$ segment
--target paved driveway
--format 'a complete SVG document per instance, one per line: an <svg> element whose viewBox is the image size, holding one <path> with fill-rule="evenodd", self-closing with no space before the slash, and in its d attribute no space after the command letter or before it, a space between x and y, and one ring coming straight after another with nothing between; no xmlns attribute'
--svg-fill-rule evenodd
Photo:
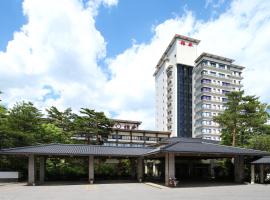
<svg viewBox="0 0 270 200"><path fill-rule="evenodd" d="M142 184L138 183L125 183L103 184L96 184L92 185L84 184L52 184L41 186L25 186L25 184L19 183L14 184L0 183L0 200L59 200L63 199L68 200L113 200L187 200L253 200L270 200L270 185L239 185L215 186L189 187L175 188L155 187L155 185Z"/></svg>

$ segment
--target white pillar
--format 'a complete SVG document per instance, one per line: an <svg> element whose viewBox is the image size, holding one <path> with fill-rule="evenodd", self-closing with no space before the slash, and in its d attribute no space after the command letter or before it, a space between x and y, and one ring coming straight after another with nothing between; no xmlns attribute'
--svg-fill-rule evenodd
<svg viewBox="0 0 270 200"><path fill-rule="evenodd" d="M30 185L34 186L35 184L35 159L34 155L29 155L28 160L28 185Z"/></svg>
<svg viewBox="0 0 270 200"><path fill-rule="evenodd" d="M215 165L215 160L214 159L210 159L210 175L213 180L215 177L215 173L214 169Z"/></svg>
<svg viewBox="0 0 270 200"><path fill-rule="evenodd" d="M137 180L140 182L142 182L143 178L143 158L139 157L137 160Z"/></svg>
<svg viewBox="0 0 270 200"><path fill-rule="evenodd" d="M153 170L153 176L157 176L157 173L155 161L153 161L153 167L152 172Z"/></svg>
<svg viewBox="0 0 270 200"><path fill-rule="evenodd" d="M165 158L165 185L168 186L169 186L169 178L175 178L175 157L173 153L166 153Z"/></svg>
<svg viewBox="0 0 270 200"><path fill-rule="evenodd" d="M254 184L255 182L255 167L252 163L251 165L251 184Z"/></svg>
<svg viewBox="0 0 270 200"><path fill-rule="evenodd" d="M260 183L263 184L264 182L264 165L262 164L260 164Z"/></svg>
<svg viewBox="0 0 270 200"><path fill-rule="evenodd" d="M39 176L40 180L40 184L43 184L44 183L45 175L46 162L44 157L40 157L39 160L40 164L39 168L40 167L39 172L40 178Z"/></svg>
<svg viewBox="0 0 270 200"><path fill-rule="evenodd" d="M88 179L90 184L93 184L94 180L94 156L89 156L89 162L88 177L89 175Z"/></svg>
<svg viewBox="0 0 270 200"><path fill-rule="evenodd" d="M244 180L244 157L242 156L236 156L234 159L234 168L235 182L238 183L242 183Z"/></svg>

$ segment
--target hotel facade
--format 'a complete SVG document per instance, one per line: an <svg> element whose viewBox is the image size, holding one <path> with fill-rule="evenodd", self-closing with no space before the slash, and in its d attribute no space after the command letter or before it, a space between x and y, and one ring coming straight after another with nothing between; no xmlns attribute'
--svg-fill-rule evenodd
<svg viewBox="0 0 270 200"><path fill-rule="evenodd" d="M216 116L225 109L225 104L227 100L226 95L228 92L241 90L242 71L244 67L233 64L234 60L208 53L202 53L198 58L197 51L197 47L201 40L179 35L175 35L160 59L158 63L154 74L155 78L156 104L156 117L155 121L156 129L160 131L172 131L171 136L184 137L192 137L215 140L220 140L220 128L218 124L213 121L213 117Z"/></svg>

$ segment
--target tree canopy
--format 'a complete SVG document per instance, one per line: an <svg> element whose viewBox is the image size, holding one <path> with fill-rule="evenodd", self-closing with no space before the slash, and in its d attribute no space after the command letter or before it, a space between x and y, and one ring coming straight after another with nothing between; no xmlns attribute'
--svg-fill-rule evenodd
<svg viewBox="0 0 270 200"><path fill-rule="evenodd" d="M54 106L46 110L44 114L39 110L30 102L21 102L15 104L13 107L8 109L1 105L0 106L0 148L4 148L51 143L80 143L84 142L88 144L101 144L107 138L111 131L112 122L107 118L103 112L99 112L86 108L82 108L79 114L73 113L71 108L68 108L63 111L59 110ZM83 140L77 140L78 136L85 139Z"/></svg>
<svg viewBox="0 0 270 200"><path fill-rule="evenodd" d="M226 104L226 110L218 116L214 117L214 121L218 123L222 129L221 133L222 142L225 144L235 146L243 146L248 143L249 139L256 135L263 134L267 128L266 122L270 115L267 112L267 104L261 103L258 97L249 95L245 96L243 91L227 93L228 101Z"/></svg>

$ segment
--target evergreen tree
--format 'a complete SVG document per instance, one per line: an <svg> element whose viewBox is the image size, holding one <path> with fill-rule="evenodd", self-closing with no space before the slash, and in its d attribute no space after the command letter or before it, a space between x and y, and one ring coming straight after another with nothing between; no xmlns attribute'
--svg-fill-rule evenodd
<svg viewBox="0 0 270 200"><path fill-rule="evenodd" d="M16 146L21 146L32 145L36 143L36 138L40 131L41 124L42 120L42 113L30 102L22 102L14 105L14 107L9 110L7 116L7 125L13 139L14 140L13 145Z"/></svg>
<svg viewBox="0 0 270 200"><path fill-rule="evenodd" d="M73 121L75 116L76 115L72 113L72 109L70 108L65 109L63 112L59 111L56 107L52 106L50 109L46 109L46 110L48 114L48 118L49 122L54 124L58 127L63 129L64 132L69 132L73 130Z"/></svg>
<svg viewBox="0 0 270 200"><path fill-rule="evenodd" d="M266 111L267 105L260 102L258 97L252 96L244 96L243 90L238 92L232 92L228 94L227 93L228 101L226 104L226 110L221 114L215 117L214 116L214 121L218 123L222 127L222 132L221 136L224 144L235 146L242 146L247 143L248 140L254 135L261 134L263 133L263 129L267 120L269 116Z"/></svg>
<svg viewBox="0 0 270 200"><path fill-rule="evenodd" d="M111 120L106 117L103 112L96 112L93 110L87 108L83 108L79 111L81 115L77 115L75 119L75 132L79 135L86 138L87 145L88 144L93 143L98 144L102 144L106 139L111 132L112 123Z"/></svg>

